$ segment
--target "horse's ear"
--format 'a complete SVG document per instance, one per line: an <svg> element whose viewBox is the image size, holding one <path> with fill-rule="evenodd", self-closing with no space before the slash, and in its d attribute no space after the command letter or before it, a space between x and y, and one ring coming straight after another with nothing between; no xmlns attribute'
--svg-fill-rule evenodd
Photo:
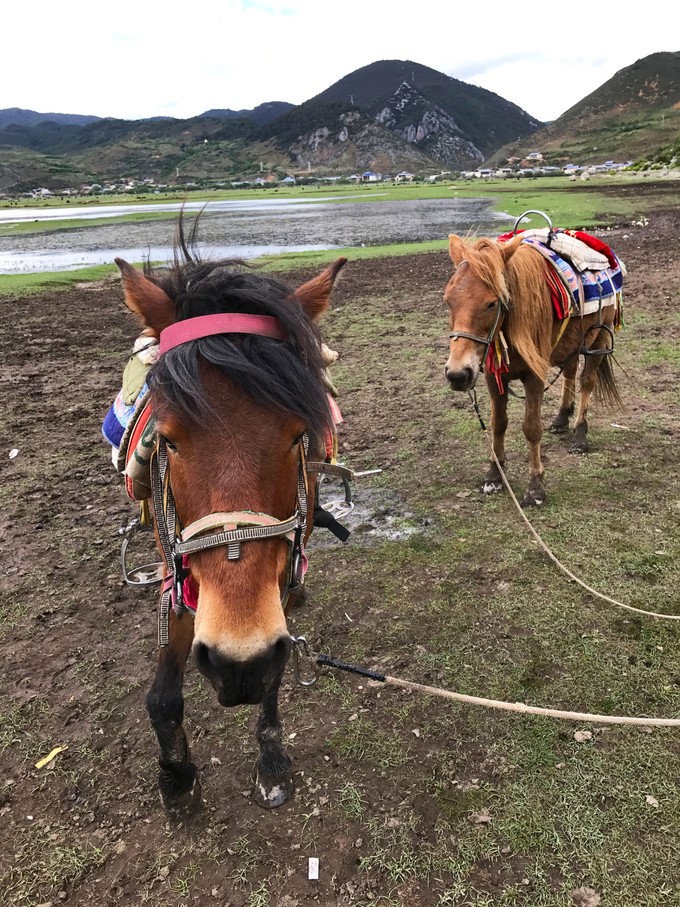
<svg viewBox="0 0 680 907"><path fill-rule="evenodd" d="M347 262L347 258L338 258L334 263L318 275L298 288L295 292L295 296L309 317L313 320L317 319L328 309L331 290L340 271Z"/></svg>
<svg viewBox="0 0 680 907"><path fill-rule="evenodd" d="M461 238L458 235L452 234L449 237L449 254L454 267L458 267L466 254L465 246Z"/></svg>
<svg viewBox="0 0 680 907"><path fill-rule="evenodd" d="M516 237L506 242L499 244L504 263L508 261L520 246L522 242L522 237L520 233Z"/></svg>
<svg viewBox="0 0 680 907"><path fill-rule="evenodd" d="M145 327L150 329L156 336L160 336L161 331L174 322L176 317L175 303L160 287L123 259L115 258L115 262L121 272L126 305L140 320Z"/></svg>

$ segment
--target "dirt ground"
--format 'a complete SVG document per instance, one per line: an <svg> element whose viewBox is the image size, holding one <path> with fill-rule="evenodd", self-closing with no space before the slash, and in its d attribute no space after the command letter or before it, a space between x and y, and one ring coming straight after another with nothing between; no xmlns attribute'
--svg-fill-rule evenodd
<svg viewBox="0 0 680 907"><path fill-rule="evenodd" d="M312 693L299 689L288 671L282 697L284 730L294 764L296 796L273 814L260 810L248 797L255 752L252 710L223 711L193 668L186 679L187 731L203 779L204 809L191 823L172 824L162 811L155 787L156 744L143 707L155 660L155 591L128 587L120 580L118 531L134 514L111 464L99 426L116 392L135 330L115 280L54 294L2 301L0 469L3 503L0 519L3 559L0 761L0 905L218 905L222 907L378 904L554 903L530 894L531 860L523 857L499 870L498 853L479 857L467 875L468 894L455 894L451 865L417 875L379 861L375 843L379 826L406 841L400 853L418 857L455 813L451 797L431 796L433 758L455 766L468 783L460 810L483 830L488 820L476 807L477 778L500 777L487 737L465 733L463 712L422 734L414 698L343 677L324 679ZM307 632L315 646L427 683L441 677L425 658L429 635L437 629L416 606L410 632L408 612L386 614L379 605L383 586L399 578L415 605L429 595L428 580L409 553L379 560L370 546L426 530L438 512L456 506L462 522L478 493L467 479L481 470L482 455L458 437L448 454L434 436L415 459L399 458L397 437L423 438L446 397L442 377L446 323L441 297L450 270L445 253L349 263L337 288L326 339L345 356L338 374L344 413L343 454L358 468L379 465L399 478L366 485L365 518L347 546L312 545L308 605L294 616L295 630ZM627 295L642 312L677 301L680 288L680 209L670 208L642 224L625 224L602 234L628 266ZM348 348L348 325L355 301L392 300L392 313L383 317L385 348L376 348L374 333ZM430 348L429 360L413 372L438 389L436 397L400 392L409 385L410 312L427 316L416 342ZM427 483L443 463L454 473L459 462L466 481L450 482L435 505ZM647 396L637 403L638 418L654 417L655 397ZM487 563L470 563L471 581L482 587ZM364 730L353 749L342 743L343 728ZM389 647L401 623L415 644ZM320 857L320 880L307 880L308 857ZM397 736L409 758L385 756ZM55 747L65 747L47 767L34 766ZM566 870L555 868L555 878L543 882L558 891ZM361 612L363 650L351 632ZM424 563L428 542L410 548ZM401 339L404 360L394 357L394 337ZM418 827L402 816L405 802ZM500 896L512 887L516 900ZM286 276L297 283L308 273ZM432 570L444 577L446 564Z"/></svg>

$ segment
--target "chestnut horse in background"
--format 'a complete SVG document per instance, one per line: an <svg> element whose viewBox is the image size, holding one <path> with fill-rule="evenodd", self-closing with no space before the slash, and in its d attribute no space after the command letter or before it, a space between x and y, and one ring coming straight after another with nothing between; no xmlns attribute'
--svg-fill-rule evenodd
<svg viewBox="0 0 680 907"><path fill-rule="evenodd" d="M567 431L574 408L576 376L580 353L586 352L584 368L580 380L580 399L570 451L587 453L588 407L594 388L607 406L621 404L609 356L601 353L611 348L616 305L603 306L600 312L587 315L573 315L566 324L555 317L545 270L545 259L537 249L523 242L521 234L506 242L483 238L467 244L457 235L449 236L449 254L455 270L445 289L444 299L449 309L450 354L444 371L453 390L470 391L474 388L489 352L499 337L506 342L503 354L508 369L498 376L485 371L492 411L493 450L504 469L506 462L504 441L508 420L507 415L508 383L517 379L523 383L525 390L524 432L529 450L529 485L521 503L523 507L541 505L546 497L543 481L544 471L540 451L542 432L541 409L549 367L556 366L563 370L561 405L550 429L555 432ZM485 493L495 493L504 490L500 472L492 459L483 487Z"/></svg>
<svg viewBox="0 0 680 907"><path fill-rule="evenodd" d="M154 527L167 570L161 600L172 590L172 607L167 606L167 645L161 642L156 675L147 697L147 708L160 745L159 784L163 805L173 813L184 813L200 803L200 787L183 728L183 676L191 651L199 669L212 684L222 705L261 704L256 736L260 747L253 797L261 806L274 807L286 802L293 790L290 760L282 745L277 695L291 646L284 607L298 593L306 565L303 545L311 532L317 475L307 475L306 454L324 460L325 439L334 426L324 383L320 336L315 323L327 308L333 284L346 259L341 259L297 289L236 262L200 261L188 248L182 237L173 268L143 273L118 258L127 305L148 332L160 339L160 356L150 373L150 403L157 423L156 469L160 469L160 502L154 499ZM191 583L195 619L181 603L187 581Z"/></svg>

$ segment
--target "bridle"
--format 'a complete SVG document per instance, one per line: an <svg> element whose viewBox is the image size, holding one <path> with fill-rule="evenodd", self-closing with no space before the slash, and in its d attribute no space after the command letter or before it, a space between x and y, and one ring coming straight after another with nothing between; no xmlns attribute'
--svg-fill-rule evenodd
<svg viewBox="0 0 680 907"><path fill-rule="evenodd" d="M470 332L462 331L449 332L449 339L456 340L460 338L469 339L484 346L484 350L482 358L482 364L486 361L487 355L490 347L494 339L495 334L501 320L501 316L505 314L509 309L509 301L500 297L495 301L499 302L495 321L486 339Z"/></svg>
<svg viewBox="0 0 680 907"><path fill-rule="evenodd" d="M171 484L166 439L159 434L151 460L151 481L154 518L166 566L158 614L158 646L168 646L170 607L180 617L186 610L193 614L194 608L187 600L186 583L191 579L187 561L190 555L220 547L227 547L227 560L239 560L242 542L284 538L289 547L285 584L282 595L282 608L291 593L302 585L307 566L304 543L308 517L308 437L305 432L298 442L299 457L295 513L283 521L263 513L247 511L215 512L202 517L183 528L179 526ZM276 317L234 313L222 313L213 315L199 316L174 323L160 333L160 355L181 344L204 337L224 333L257 334L283 340L288 336Z"/></svg>

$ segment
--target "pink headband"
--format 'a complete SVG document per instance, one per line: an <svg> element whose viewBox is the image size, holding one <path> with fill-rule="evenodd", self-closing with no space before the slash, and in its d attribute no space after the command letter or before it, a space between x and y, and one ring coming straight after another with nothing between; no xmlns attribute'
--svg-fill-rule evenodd
<svg viewBox="0 0 680 907"><path fill-rule="evenodd" d="M162 331L160 337L160 354L162 355L172 348L189 341L217 334L233 333L256 334L270 337L283 341L289 336L276 317L250 314L230 313L220 313L189 318L172 324Z"/></svg>

